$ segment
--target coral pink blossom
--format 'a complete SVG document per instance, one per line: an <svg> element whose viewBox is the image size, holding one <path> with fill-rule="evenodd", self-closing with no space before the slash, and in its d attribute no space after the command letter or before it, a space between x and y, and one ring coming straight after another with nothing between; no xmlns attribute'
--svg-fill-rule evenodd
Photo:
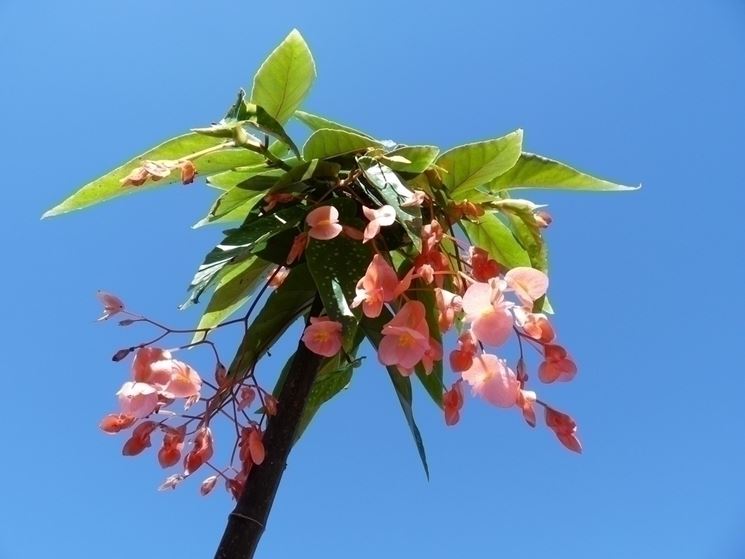
<svg viewBox="0 0 745 559"><path fill-rule="evenodd" d="M158 393L156 389L147 383L137 382L126 382L116 394L119 400L120 408L122 413L136 418L142 418L147 416L154 412L158 405Z"/></svg>
<svg viewBox="0 0 745 559"><path fill-rule="evenodd" d="M253 387L245 387L245 386L240 389L238 401L237 405L240 410L250 406L254 401L256 396L256 392Z"/></svg>
<svg viewBox="0 0 745 559"><path fill-rule="evenodd" d="M170 467L178 463L181 458L181 453L185 437L185 429L183 426L180 428L165 428L165 432L162 445L158 453L158 460L161 467L166 468Z"/></svg>
<svg viewBox="0 0 745 559"><path fill-rule="evenodd" d="M262 433L258 427L254 426L251 430L248 436L248 447L252 462L257 465L262 464L265 458L265 449L262 440Z"/></svg>
<svg viewBox="0 0 745 559"><path fill-rule="evenodd" d="M169 361L170 365L170 377L168 382L163 391L166 397L177 398L192 398L199 395L201 389L202 381L198 373L190 366L178 360L173 359Z"/></svg>
<svg viewBox="0 0 745 559"><path fill-rule="evenodd" d="M130 438L126 441L122 450L122 454L126 456L135 456L151 446L150 436L157 426L156 422L150 421L144 421L135 428Z"/></svg>
<svg viewBox="0 0 745 559"><path fill-rule="evenodd" d="M472 331L476 338L487 345L498 346L504 343L512 333L513 318L509 311L511 304L505 301L498 281L493 280L489 283L476 282L469 286L463 297L463 309L466 314L466 319L471 322Z"/></svg>
<svg viewBox="0 0 745 559"><path fill-rule="evenodd" d="M179 164L180 172L180 178L183 185L194 183L193 182L197 173L197 169L193 162L189 160L185 160Z"/></svg>
<svg viewBox="0 0 745 559"><path fill-rule="evenodd" d="M314 239L321 240L329 240L334 238L341 233L342 227L339 223L339 211L333 206L326 206L317 207L306 215L306 222L309 227L308 236Z"/></svg>
<svg viewBox="0 0 745 559"><path fill-rule="evenodd" d="M156 181L168 177L175 168L179 167L179 163L168 160L159 160L155 161L149 160L145 160L142 165L133 169L127 176L120 180L120 184L125 187L130 186L141 186L148 180Z"/></svg>
<svg viewBox="0 0 745 559"><path fill-rule="evenodd" d="M104 308L103 315L98 320L105 320L118 313L123 311L125 307L121 299L120 299L114 295L99 290L96 296L102 304Z"/></svg>
<svg viewBox="0 0 745 559"><path fill-rule="evenodd" d="M568 415L547 406L545 408L545 421L547 426L552 429L561 443L567 448L578 453L582 453L582 446L576 434L577 426L573 419Z"/></svg>
<svg viewBox="0 0 745 559"><path fill-rule="evenodd" d="M425 192L421 190L414 190L411 196L402 203L400 205L401 208L420 207L427 202L429 199Z"/></svg>
<svg viewBox="0 0 745 559"><path fill-rule="evenodd" d="M546 315L539 313L532 313L528 312L522 307L514 307L513 311L516 319L517 325L521 327L528 336L545 344L553 341L555 337L555 332Z"/></svg>
<svg viewBox="0 0 745 559"><path fill-rule="evenodd" d="M505 280L509 288L513 289L515 294L521 302L526 308L532 308L534 302L545 294L548 288L549 282L548 276L544 273L533 268L527 267L517 267L508 271L505 275Z"/></svg>
<svg viewBox="0 0 745 559"><path fill-rule="evenodd" d="M458 380L452 385L450 389L443 394L443 405L446 424L450 426L454 425L460 420L460 411L462 408L464 402L464 398L462 384L462 380Z"/></svg>
<svg viewBox="0 0 745 559"><path fill-rule="evenodd" d="M435 300L438 311L438 321L441 332L445 332L452 327L457 313L462 310L463 298L458 295L440 288L435 288Z"/></svg>
<svg viewBox="0 0 745 559"><path fill-rule="evenodd" d="M133 425L137 418L123 414L109 414L103 418L99 426L105 433L111 434L115 434Z"/></svg>
<svg viewBox="0 0 745 559"><path fill-rule="evenodd" d="M379 254L375 254L364 275L358 282L356 288L356 295L351 305L353 309L361 304L366 317L374 318L379 316L384 303L391 301L395 298L398 284L398 279L395 271L389 263Z"/></svg>
<svg viewBox="0 0 745 559"><path fill-rule="evenodd" d="M432 250L438 244L439 244L444 234L442 227L438 221L433 220L428 224L423 226L421 235L423 243L422 252L426 253Z"/></svg>
<svg viewBox="0 0 745 559"><path fill-rule="evenodd" d="M403 305L397 314L382 329L383 338L380 343L378 350L379 360L385 365L396 365L405 369L412 369L430 348L430 341L428 325L425 319L425 307L421 302L413 300Z"/></svg>
<svg viewBox="0 0 745 559"><path fill-rule="evenodd" d="M306 346L315 353L327 357L335 356L340 350L342 346L342 324L336 321L332 321L327 317L310 317L310 324L306 328L303 334L302 339Z"/></svg>
<svg viewBox="0 0 745 559"><path fill-rule="evenodd" d="M263 206L262 211L265 213L270 212L278 204L283 204L292 202L296 200L297 196L291 193L276 193L272 194L267 194L263 199L266 204Z"/></svg>
<svg viewBox="0 0 745 559"><path fill-rule="evenodd" d="M186 456L184 460L185 474L190 475L211 458L214 452L212 435L211 430L207 427L200 427L197 432L194 439L193 448Z"/></svg>
<svg viewBox="0 0 745 559"><path fill-rule="evenodd" d="M286 260L286 264L289 265L296 261L300 259L305 250L309 239L307 233L299 233L294 239L289 252Z"/></svg>
<svg viewBox="0 0 745 559"><path fill-rule="evenodd" d="M551 344L544 345L544 360L539 367L539 379L545 383L551 383L555 381L567 382L573 379L577 372L577 366L562 346Z"/></svg>
<svg viewBox="0 0 745 559"><path fill-rule="evenodd" d="M462 372L462 377L471 387L473 392L498 407L510 407L516 404L520 386L513 371L507 367L504 361L491 354L482 354L474 358L472 366L467 370Z"/></svg>
<svg viewBox="0 0 745 559"><path fill-rule="evenodd" d="M372 239L379 233L381 226L390 226L395 222L396 214L394 208L389 205L385 205L378 209L372 209L364 206L362 207L364 215L369 221L363 233L363 243Z"/></svg>
<svg viewBox="0 0 745 559"><path fill-rule="evenodd" d="M489 258L488 254L485 250L478 247L471 247L470 252L471 274L477 281L486 282L490 279L498 276L500 271L499 264L494 260Z"/></svg>
<svg viewBox="0 0 745 559"><path fill-rule="evenodd" d="M171 375L170 368L171 353L166 350L155 347L143 347L136 351L132 365L133 379L137 382L146 383L162 387L168 383Z"/></svg>
<svg viewBox="0 0 745 559"><path fill-rule="evenodd" d="M438 341L433 338L430 338L428 348L423 355L421 360L426 374L431 374L434 367L434 363L442 360L443 354L442 346Z"/></svg>
<svg viewBox="0 0 745 559"><path fill-rule="evenodd" d="M537 397L535 392L523 390L521 389L518 394L516 402L516 405L521 409L523 417L528 424L532 427L536 427L536 417L534 407Z"/></svg>
<svg viewBox="0 0 745 559"><path fill-rule="evenodd" d="M278 266L269 274L268 281L269 286L273 288L277 288L282 285L289 274L290 269L284 266Z"/></svg>

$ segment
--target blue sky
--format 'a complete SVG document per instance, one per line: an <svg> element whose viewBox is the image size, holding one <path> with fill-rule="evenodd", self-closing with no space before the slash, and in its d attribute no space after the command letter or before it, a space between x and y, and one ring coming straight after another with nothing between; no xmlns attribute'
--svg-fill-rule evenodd
<svg viewBox="0 0 745 559"><path fill-rule="evenodd" d="M415 404L429 456L433 479L426 481L385 373L370 361L357 372L350 389L324 408L291 457L259 557L540 557L742 557L745 552L745 465L742 358L745 269L743 130L745 123L745 6L738 1L510 2L292 2L255 4L235 1L26 2L5 0L0 3L0 93L5 213L1 222L5 392L0 477L3 481L0 557L210 557L233 502L221 491L203 500L193 483L167 495L154 490L164 477L151 455L129 460L119 456L122 439L102 436L96 424L115 404L113 394L128 372L109 361L112 351L148 335L92 322L100 311L93 295L99 287L118 293L133 307L176 325L192 325L198 314L176 311L193 270L220 230L191 230L214 196L212 189L176 187L116 201L75 215L39 222L40 214L78 186L154 143L219 117L265 56L293 26L302 30L314 53L320 73L305 107L383 137L447 147L524 127L527 147L623 183L645 183L634 195L529 193L534 201L549 204L555 220L551 229L552 295L559 334L581 366L573 384L541 388L542 396L578 419L585 454L566 453L546 429L528 430L518 415L469 400L462 423L450 430L421 392Z"/></svg>

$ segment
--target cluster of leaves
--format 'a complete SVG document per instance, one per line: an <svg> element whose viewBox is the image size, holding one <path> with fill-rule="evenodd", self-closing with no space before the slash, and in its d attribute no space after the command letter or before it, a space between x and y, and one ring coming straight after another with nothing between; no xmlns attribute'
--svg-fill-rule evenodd
<svg viewBox="0 0 745 559"><path fill-rule="evenodd" d="M548 259L542 231L551 220L537 205L512 195L515 190L529 188L611 191L634 189L591 176L557 161L524 151L521 129L495 139L462 145L441 153L437 146L407 145L385 140L299 109L316 76L314 60L302 36L294 30L271 54L257 72L249 97L242 90L221 121L166 141L90 183L44 215L51 216L73 211L125 194L192 180L195 172L220 194L199 224L235 224L205 257L191 282L188 304L197 303L206 291L212 294L195 332L195 343L205 338L245 304L265 282L266 275L285 280L264 301L253 317L226 377L240 384L295 320L306 314L316 295L320 295L327 320L340 324L341 348L325 358L306 405L301 432L321 405L349 384L362 342L367 339L378 349L387 326L407 300L422 302L430 336L440 345L444 331L437 289L461 296L474 281L472 255L479 250L498 266L496 278L512 270L529 268L547 275ZM452 410L457 394L446 390L441 356L427 367L418 362L411 377L394 364L386 367L426 467L421 438L413 417L411 378L418 378L436 405ZM410 281L396 300L389 299L375 317L352 304L376 254L392 267L402 281L408 272ZM323 207L333 207L344 233L325 239L309 236L309 213ZM389 208L394 217L370 237L360 235L369 225L369 212ZM284 129L293 117L311 129L307 141L299 148ZM442 231L437 240L438 264L427 261L427 243L433 227ZM551 312L547 297L540 295L526 311L541 316ZM456 308L455 327L462 335L467 325L461 310ZM437 273L437 281L427 277L427 269ZM551 428L559 416L547 415ZM543 352L547 344L532 338ZM528 375L518 373L521 388Z"/></svg>

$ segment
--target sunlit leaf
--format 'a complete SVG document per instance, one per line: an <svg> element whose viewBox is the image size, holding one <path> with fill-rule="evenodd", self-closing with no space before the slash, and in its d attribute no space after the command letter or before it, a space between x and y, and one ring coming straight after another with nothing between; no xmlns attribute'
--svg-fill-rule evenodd
<svg viewBox="0 0 745 559"><path fill-rule="evenodd" d="M442 154L436 161L437 165L442 168L441 179L453 199L459 200L468 198L469 193L478 187L491 181L496 177L505 173L515 164L520 156L523 136L522 130L519 129L500 138L458 146Z"/></svg>
<svg viewBox="0 0 745 559"><path fill-rule="evenodd" d="M421 173L433 165L437 158L440 150L435 146L404 146L384 154L389 159L384 163L391 168L396 171L407 173ZM409 162L396 162L395 157L402 157Z"/></svg>
<svg viewBox="0 0 745 559"><path fill-rule="evenodd" d="M364 152L369 148L383 148L382 144L365 136L343 130L321 129L312 133L303 147L303 157L306 161L314 159L325 159L352 153Z"/></svg>
<svg viewBox="0 0 745 559"><path fill-rule="evenodd" d="M324 129L339 130L348 132L374 140L370 135L345 125L333 121L317 115L303 111L296 110L294 116L313 131Z"/></svg>
<svg viewBox="0 0 745 559"><path fill-rule="evenodd" d="M180 182L179 172L175 170L169 177L156 181L148 181L144 185L135 187L123 187L121 181L146 160L177 160L190 157L194 154L224 144L225 140L210 137L194 133L189 133L169 140L149 150L84 186L60 204L46 212L42 217L49 217L80 209L120 196ZM263 160L260 156L245 149L231 148L212 152L194 160L199 176L207 176L238 167L255 164Z"/></svg>
<svg viewBox="0 0 745 559"><path fill-rule="evenodd" d="M304 39L297 30L293 30L269 56L260 67L254 79L251 95L251 102L261 106L281 124L286 122L300 105L312 86L316 76L315 64L311 53Z"/></svg>
<svg viewBox="0 0 745 559"><path fill-rule="evenodd" d="M493 192L505 189L530 188L547 188L577 190L604 191L623 191L636 190L640 186L625 186L598 178L579 171L560 162L538 155L530 153L523 153L511 169L488 182L487 188Z"/></svg>
<svg viewBox="0 0 745 559"><path fill-rule="evenodd" d="M528 252L515 237L509 227L505 224L493 213L487 213L479 218L478 223L473 223L467 220L462 220L461 224L474 245L487 251L491 257L505 267L510 268L521 266L532 266Z"/></svg>

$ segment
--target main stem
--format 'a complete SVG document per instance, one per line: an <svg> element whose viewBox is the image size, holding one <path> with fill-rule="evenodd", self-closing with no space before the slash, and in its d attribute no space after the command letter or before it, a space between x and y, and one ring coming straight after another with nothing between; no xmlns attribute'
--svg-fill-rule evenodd
<svg viewBox="0 0 745 559"><path fill-rule="evenodd" d="M262 464L251 469L243 491L229 517L228 522L214 559L249 559L253 557L264 529L291 450L309 393L319 370L322 358L309 350L301 340L278 397L277 414L269 419L263 440L267 456ZM308 316L318 316L323 308L320 299L317 295Z"/></svg>

